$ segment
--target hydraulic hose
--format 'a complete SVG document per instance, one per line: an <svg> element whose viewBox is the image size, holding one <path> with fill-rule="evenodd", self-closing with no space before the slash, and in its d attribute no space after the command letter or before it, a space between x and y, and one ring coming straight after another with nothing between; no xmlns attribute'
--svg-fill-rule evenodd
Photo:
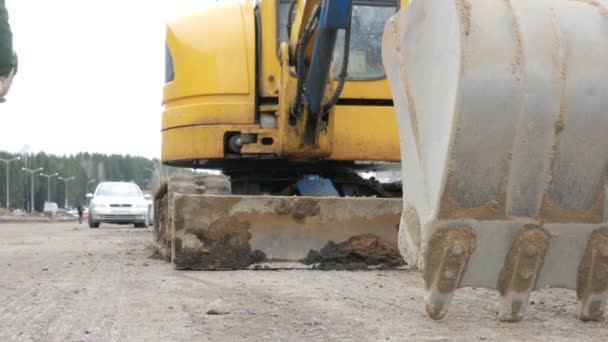
<svg viewBox="0 0 608 342"><path fill-rule="evenodd" d="M338 76L339 82L338 86L336 90L331 98L326 105L323 106L322 113L322 118L326 119L329 114L329 111L336 105L339 100L344 88L346 79L348 75L348 66L350 47L351 26L352 18L352 14L350 15L348 24L344 37L344 46L343 59L340 72Z"/></svg>
<svg viewBox="0 0 608 342"><path fill-rule="evenodd" d="M293 119L300 117L301 114L302 102L304 92L305 80L306 76L305 53L308 44L314 32L315 27L317 24L320 13L320 6L316 5L312 13L313 13L302 35L297 51L297 83L296 98L290 112L290 118L294 124Z"/></svg>

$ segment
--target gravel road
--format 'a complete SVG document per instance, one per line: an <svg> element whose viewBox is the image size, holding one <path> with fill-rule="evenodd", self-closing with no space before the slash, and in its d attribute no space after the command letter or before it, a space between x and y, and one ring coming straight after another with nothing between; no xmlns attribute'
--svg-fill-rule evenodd
<svg viewBox="0 0 608 342"><path fill-rule="evenodd" d="M608 326L607 322L585 323L576 320L576 303L574 290L548 289L533 294L525 320L516 324L500 323L495 320L497 293L483 289L464 289L457 292L447 317L441 322L429 321L422 309L422 283L420 275L406 271L362 271L358 272L295 270L269 271L197 272L176 271L166 262L152 258L151 230L106 226L93 230L77 223L36 223L32 224L0 224L0 341L367 341L452 341L492 341L551 340L608 341Z"/></svg>

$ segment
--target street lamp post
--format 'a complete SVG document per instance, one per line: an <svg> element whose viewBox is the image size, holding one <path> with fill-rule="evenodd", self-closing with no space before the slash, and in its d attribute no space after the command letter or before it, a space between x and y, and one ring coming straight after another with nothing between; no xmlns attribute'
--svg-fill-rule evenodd
<svg viewBox="0 0 608 342"><path fill-rule="evenodd" d="M51 185L50 187L51 182L51 178L54 177L58 176L58 173L50 174L52 175L41 173L39 176L47 178L47 202L51 202Z"/></svg>
<svg viewBox="0 0 608 342"><path fill-rule="evenodd" d="M68 210L68 182L75 179L75 177L63 178L64 177L59 177L57 178L63 181L64 181L65 187L65 194L64 205L64 209Z"/></svg>
<svg viewBox="0 0 608 342"><path fill-rule="evenodd" d="M96 182L96 179L90 179L92 180L88 180L87 183L87 188L86 186L87 191L85 192L89 193L89 184Z"/></svg>
<svg viewBox="0 0 608 342"><path fill-rule="evenodd" d="M31 177L31 181L30 200L30 212L34 212L34 173L38 172L43 170L43 168L33 169L28 169L24 167L21 169L26 172L29 172Z"/></svg>
<svg viewBox="0 0 608 342"><path fill-rule="evenodd" d="M8 210L10 206L10 198L9 179L9 163L13 161L17 161L21 159L20 157L15 157L17 158L9 159L0 159L1 162L5 163L6 167L6 209Z"/></svg>
<svg viewBox="0 0 608 342"><path fill-rule="evenodd" d="M86 189L87 187L86 195L90 194L89 193L89 184L93 183L97 180L95 179L92 179L90 180L87 181ZM87 196L87 206L91 205L90 204L90 200Z"/></svg>
<svg viewBox="0 0 608 342"><path fill-rule="evenodd" d="M156 172L153 170L149 168L144 168L145 170L150 172L151 174L151 179L152 183L154 182L154 180ZM152 185L152 189L154 186L154 184L153 184Z"/></svg>

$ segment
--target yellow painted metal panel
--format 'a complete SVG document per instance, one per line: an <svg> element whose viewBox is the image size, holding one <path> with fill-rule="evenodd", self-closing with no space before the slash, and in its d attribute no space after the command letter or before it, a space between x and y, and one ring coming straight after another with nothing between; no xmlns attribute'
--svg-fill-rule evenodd
<svg viewBox="0 0 608 342"><path fill-rule="evenodd" d="M388 100L392 99L392 95L390 91L388 80L384 79L372 81L371 80L365 81L347 81L341 96L341 98L356 99L379 99ZM337 82L335 82L335 83L337 87Z"/></svg>
<svg viewBox="0 0 608 342"><path fill-rule="evenodd" d="M209 159L224 158L224 136L226 132L245 132L254 131L260 127L256 125L200 125L198 126L183 127L167 130L162 132L162 158L163 162L170 161Z"/></svg>
<svg viewBox="0 0 608 342"><path fill-rule="evenodd" d="M262 49L261 54L262 58L261 62L260 93L262 97L274 97L278 96L279 88L279 60L277 54L277 25L278 21L277 14L277 0L262 1L260 6L261 30L262 37L261 41Z"/></svg>
<svg viewBox="0 0 608 342"><path fill-rule="evenodd" d="M170 161L208 159L220 158L224 158L224 148L223 139L225 131L223 126L205 125L199 126L185 127L167 130L162 133L162 162Z"/></svg>
<svg viewBox="0 0 608 342"><path fill-rule="evenodd" d="M250 95L252 99L255 94L255 31L253 7L249 1L240 2L232 1L222 1L213 4L202 11L169 23L167 30L167 43L172 54L175 68L175 80L166 86L165 93L165 102L184 97L217 94L239 94Z"/></svg>
<svg viewBox="0 0 608 342"><path fill-rule="evenodd" d="M230 95L228 96L204 96L179 100L171 103L163 113L163 120L162 124L163 130L177 127L204 124L254 124L255 104L250 101L248 96Z"/></svg>
<svg viewBox="0 0 608 342"><path fill-rule="evenodd" d="M336 160L358 160L381 161L400 161L400 151L398 129L395 111L393 107L370 106L337 106L334 114L333 137L333 146L332 153L329 159Z"/></svg>

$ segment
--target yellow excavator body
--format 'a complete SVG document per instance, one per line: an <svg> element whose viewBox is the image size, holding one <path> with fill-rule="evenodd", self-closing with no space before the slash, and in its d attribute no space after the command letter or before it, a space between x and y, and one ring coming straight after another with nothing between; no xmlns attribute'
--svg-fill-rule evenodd
<svg viewBox="0 0 608 342"><path fill-rule="evenodd" d="M400 162L398 130L388 82L384 73L380 56L380 41L384 22L400 7L397 1L380 2L372 6L360 6L362 11L373 7L384 16L375 19L375 43L358 46L351 58L352 79L347 80L341 97L343 101L336 106L330 118L327 131L322 134L320 145L312 149L299 145L300 138L288 123L289 109L296 90L295 68L290 63L289 51L282 51L281 42L289 46L285 24L290 1L261 1L258 5L251 1L220 1L199 11L169 22L167 26L167 76L164 88L162 130L162 162L168 164L185 165L204 160L220 160L238 157L227 148L227 139L237 134L256 134L256 141L244 145L239 154L239 159L251 156L307 160L320 158L333 161L373 161ZM312 8L319 1L299 1L298 6ZM338 81L333 79L329 86L335 89ZM361 40L371 37L356 37Z"/></svg>
<svg viewBox="0 0 608 342"><path fill-rule="evenodd" d="M181 269L227 269L248 267L264 255L263 262L302 262L311 251L319 251L331 243L347 243L350 257L356 263L373 263L378 253L389 256L393 265L403 265L397 246L397 235L401 209L401 183L383 184L377 180L361 178L360 172L386 170L399 174L400 150L397 123L389 85L382 63L380 46L385 22L407 2L398 0L354 1L350 39L346 39L344 30L336 37L336 48L322 103L326 106L337 93L340 97L317 121L313 145L304 142L306 121L312 121L307 105L300 105L300 114L294 114L298 98L302 96L302 75L311 65L314 36L306 43L301 39L305 31L318 24L322 1L283 0L244 1L225 0L216 2L169 22L166 37L166 82L164 88L162 128L162 163L177 167L221 170L222 176L198 174L192 177L174 177L157 193L155 238L159 251ZM339 77L344 56L348 56L348 77ZM298 48L305 52L298 62ZM323 184L323 190L312 189Z"/></svg>

